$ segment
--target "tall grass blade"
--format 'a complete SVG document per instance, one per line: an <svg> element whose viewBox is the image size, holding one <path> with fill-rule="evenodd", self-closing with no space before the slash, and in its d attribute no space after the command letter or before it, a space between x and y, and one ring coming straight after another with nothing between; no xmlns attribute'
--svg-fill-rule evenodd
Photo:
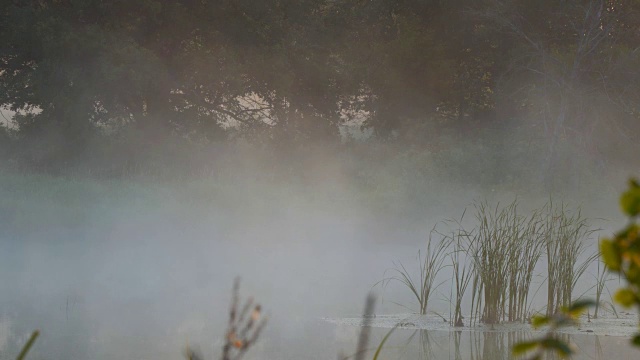
<svg viewBox="0 0 640 360"><path fill-rule="evenodd" d="M387 332L387 333L383 338L379 344L376 350L374 355L373 360L377 360L385 343L393 332L398 328L399 324L396 324L391 330Z"/></svg>
<svg viewBox="0 0 640 360"><path fill-rule="evenodd" d="M17 360L24 360L27 354L31 348L34 344L39 335L40 334L38 330L35 330L31 335L29 339L25 345L23 347L17 358Z"/></svg>

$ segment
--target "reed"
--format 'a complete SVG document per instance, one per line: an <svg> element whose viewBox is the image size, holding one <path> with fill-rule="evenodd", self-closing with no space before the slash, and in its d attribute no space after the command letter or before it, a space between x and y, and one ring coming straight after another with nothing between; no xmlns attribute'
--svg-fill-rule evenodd
<svg viewBox="0 0 640 360"><path fill-rule="evenodd" d="M598 265L595 288L596 292L596 303L593 318L596 319L598 318L598 313L601 301L601 297L606 283L606 276L607 272L606 267L598 261Z"/></svg>
<svg viewBox="0 0 640 360"><path fill-rule="evenodd" d="M504 321L524 321L529 290L535 268L542 254L542 239L540 235L541 219L537 212L528 217L519 214L516 200L507 206L491 208L485 203L477 203L475 207L477 226L467 234L468 244L467 253L473 260L473 285L471 313L483 323L494 324Z"/></svg>
<svg viewBox="0 0 640 360"><path fill-rule="evenodd" d="M614 314L617 318L619 317L616 309L612 302L603 300L602 297L605 289L609 294L611 299L611 293L606 283L613 279L610 276L610 272L606 265L598 259L598 265L596 275L594 275L595 281L596 279L596 284L594 285L596 298L595 299L596 303L595 304L593 319L598 319L599 311L601 306L608 305L610 309L610 312ZM603 310L607 311L606 306Z"/></svg>
<svg viewBox="0 0 640 360"><path fill-rule="evenodd" d="M429 302L437 288L443 283L436 283L437 277L440 271L445 267L444 262L447 256L447 250L450 244L450 239L441 236L439 240L435 239L436 235L441 235L434 229L430 232L425 253L423 258L421 251L418 252L419 273L420 277L415 281L410 272L401 262L394 263L394 267L384 272L391 271L395 275L385 277L373 286L380 284L384 288L392 282L398 282L407 287L414 296L419 306L418 313L422 315L427 314Z"/></svg>
<svg viewBox="0 0 640 360"><path fill-rule="evenodd" d="M462 311L462 302L466 292L474 273L473 268L473 261L472 257L468 255L467 250L475 245L477 238L474 233L465 231L461 223L464 217L464 213L459 221L452 221L448 222L451 226L452 230L450 234L446 235L453 248L448 255L451 263L452 271L452 285L451 292L455 291L455 295L453 316L450 320L451 325L457 327L464 327ZM453 299L453 293L449 300Z"/></svg>
<svg viewBox="0 0 640 360"><path fill-rule="evenodd" d="M437 274L445 267L451 266L452 270L449 301L452 306L449 321L452 326L464 326L462 304L467 289L471 286L470 325L479 322L494 324L502 322L527 321L530 310L530 290L538 263L546 254L547 270L547 288L548 292L547 313L552 314L560 307L570 305L576 284L596 256L584 256L588 247L586 241L593 232L580 210L570 211L566 205L556 206L550 200L542 209L533 211L527 215L521 213L518 208L518 201L514 201L505 206L497 205L491 207L485 202L475 203L475 224L469 228L463 226L464 213L460 220L450 220L445 222L448 228L447 233L437 232L435 228L431 231L424 256L419 251L420 278L415 281L403 263L396 263L392 275L381 280L384 287L391 282L399 282L409 289L418 302L420 314L426 314L430 299L439 285L436 281ZM601 295L604 287L599 283L598 291ZM434 235L441 239L436 242ZM446 258L450 263L444 264Z"/></svg>
<svg viewBox="0 0 640 360"><path fill-rule="evenodd" d="M539 212L535 212L529 217L523 219L516 235L513 240L517 243L511 250L515 252L509 258L510 274L509 321L526 321L527 303L535 269L537 264L542 256L543 238L539 230L542 226L542 222L540 218Z"/></svg>
<svg viewBox="0 0 640 360"><path fill-rule="evenodd" d="M553 315L562 307L567 307L571 305L573 293L577 282L587 269L589 265L598 257L597 253L583 257L588 247L586 240L597 230L590 229L587 219L583 217L580 210L571 213L565 204L555 205L550 201L545 208L546 213L544 221L543 234L547 260L547 315ZM581 257L585 260L580 261Z"/></svg>
<svg viewBox="0 0 640 360"><path fill-rule="evenodd" d="M37 329L31 335L29 339L25 345L24 345L16 359L19 360L23 360L27 357L26 356L30 350L33 346L40 333Z"/></svg>

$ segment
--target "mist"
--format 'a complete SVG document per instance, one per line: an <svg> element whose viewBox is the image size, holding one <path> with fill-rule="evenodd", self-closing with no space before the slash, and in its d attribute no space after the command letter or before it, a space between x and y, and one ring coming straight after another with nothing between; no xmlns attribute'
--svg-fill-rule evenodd
<svg viewBox="0 0 640 360"><path fill-rule="evenodd" d="M416 306L408 291L392 284L383 290L378 283L396 260L417 271L416 252L425 247L430 230L442 220L457 218L477 200L488 200L493 204L512 201L517 197L524 208L537 206L547 200L547 193L482 187L443 181L435 167L423 180L430 185L418 191L406 187L398 188L394 177L385 183L385 171L395 171L394 162L378 162L357 169L378 174L373 192L345 166L344 158L315 151L298 178L274 179L262 171L277 165L254 160L260 156L231 151L228 168L220 169L221 177L181 177L180 181L98 180L45 175L3 174L2 301L5 349L15 349L33 329L41 329L43 335L33 353L34 358L178 358L187 343L199 346L208 357L218 354L223 343L233 280L240 276L242 297L253 296L263 307L270 318L259 345L247 355L252 358L330 358L339 353L342 336L334 327L321 321L323 317L357 316L362 310L365 296L371 291L378 293L377 313L398 313ZM593 218L615 213L616 196L572 197L569 190L561 199L580 206ZM595 223L610 232L623 220L618 217ZM450 304L440 296L434 301L433 310L446 314ZM451 278L450 268L439 274L442 279ZM595 248L596 236L589 239ZM510 169L494 169L506 173Z"/></svg>
<svg viewBox="0 0 640 360"><path fill-rule="evenodd" d="M68 0L10 4L0 9L0 234L0 359L14 359L35 329L41 332L27 359L154 359L197 358L218 358L226 348L244 349L228 328L234 302L233 283L239 278L240 305L252 298L251 319L267 319L266 326L244 356L249 359L331 359L353 356L370 330L369 358L391 329L395 332L381 353L383 358L508 358L514 345L541 333L530 328L531 315L557 315L549 308L603 295L603 315L559 334L561 340L579 345L578 358L629 357L636 314L615 305L613 293L622 283L602 267L597 244L630 222L620 210L619 197L640 170L637 103L640 99L639 5L629 1L508 2L440 1L198 1L132 2ZM536 235L531 283L526 283L524 306L505 305L514 285L502 285L502 310L490 320L474 299L486 294L481 286L465 293L456 312L454 256L463 253L470 269L478 269L477 242L455 250L449 241L425 310L402 279L403 273L419 281L429 246L480 230L478 207L500 210L517 203L513 218L549 225L559 218L585 224L575 258L563 261L577 274L567 294L554 300L547 270L555 260L540 248L561 242L559 227L508 236L502 246ZM366 297L375 295L374 314L363 314ZM514 260L513 275L523 267Z"/></svg>

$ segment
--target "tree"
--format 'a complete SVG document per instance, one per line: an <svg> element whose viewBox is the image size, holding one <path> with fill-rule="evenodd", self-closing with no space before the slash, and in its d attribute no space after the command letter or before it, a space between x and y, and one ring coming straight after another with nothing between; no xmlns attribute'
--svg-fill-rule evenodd
<svg viewBox="0 0 640 360"><path fill-rule="evenodd" d="M637 111L629 104L638 102L638 82L622 81L622 76L636 76L634 68L639 60L640 37L632 24L638 24L639 4L633 1L583 0L559 2L551 1L529 2L525 1L507 2L491 0L477 14L491 20L498 36L505 36L511 39L513 49L508 55L508 64L499 75L500 79L499 91L505 94L514 94L509 97L536 118L547 142L547 154L543 172L547 185L552 186L553 175L561 165L558 158L558 149L563 142L572 141L586 151L600 155L601 151L594 143L603 136L626 136L629 127L637 126Z"/></svg>
<svg viewBox="0 0 640 360"><path fill-rule="evenodd" d="M146 140L159 143L172 134L212 140L223 135L226 126L250 128L277 124L285 128L292 113L299 119L314 119L311 133L317 133L318 127L335 120L338 89L337 72L331 65L332 53L325 47L338 35L324 32L327 27L321 14L330 10L329 2L275 0L257 4L252 1L108 1L53 0L9 3L0 10L5 20L0 29L0 102L14 110L28 113L16 122L25 137L50 138L57 145L63 138L75 152L93 133L128 125L143 133Z"/></svg>
<svg viewBox="0 0 640 360"><path fill-rule="evenodd" d="M475 137L479 129L491 126L499 130L522 119L535 129L547 155L540 167L547 178L564 165L557 149L569 142L603 158L625 146L618 140L610 149L593 141L603 132L624 139L638 124L639 76L635 70L640 63L640 37L636 29L640 4L631 0L511 1L361 0L272 0L257 2L252 0L162 1L37 0L31 1L6 1L0 12L5 20L0 26L0 104L27 114L17 118L20 135L28 147L41 147L42 162L63 142L68 150L59 154L61 160L75 154L94 138L121 128L144 144L161 144L169 138L206 142L227 137L228 129L239 130L242 136L258 135L285 144L338 138L338 125L349 114L364 114L365 125L373 128L379 139L393 139L427 148L444 128L460 138Z"/></svg>

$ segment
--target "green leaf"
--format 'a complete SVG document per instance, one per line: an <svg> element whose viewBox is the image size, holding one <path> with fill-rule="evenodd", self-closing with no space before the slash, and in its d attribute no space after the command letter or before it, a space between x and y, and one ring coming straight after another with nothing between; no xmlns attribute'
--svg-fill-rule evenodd
<svg viewBox="0 0 640 360"><path fill-rule="evenodd" d="M513 355L521 355L527 352L532 350L540 345L539 341L531 341L527 342L522 342L515 344L512 350Z"/></svg>
<svg viewBox="0 0 640 360"><path fill-rule="evenodd" d="M636 296L633 291L627 288L622 288L617 291L614 296L614 300L618 303L625 307L630 307L637 301Z"/></svg>
<svg viewBox="0 0 640 360"><path fill-rule="evenodd" d="M632 340L632 344L637 347L640 347L640 334L636 334L633 338Z"/></svg>
<svg viewBox="0 0 640 360"><path fill-rule="evenodd" d="M533 327L534 328L538 328L547 324L550 322L550 318L549 318L545 316L538 315L534 315L531 319L531 323Z"/></svg>
<svg viewBox="0 0 640 360"><path fill-rule="evenodd" d="M603 239L600 243L600 252L604 263L610 270L615 271L619 271L621 264L621 260L614 242L608 239Z"/></svg>
<svg viewBox="0 0 640 360"><path fill-rule="evenodd" d="M590 299L586 299L584 300L580 300L573 302L569 308L567 310L568 314L572 317L577 317L581 315L587 308L592 307L596 305L596 302Z"/></svg>
<svg viewBox="0 0 640 360"><path fill-rule="evenodd" d="M638 185L632 181L630 184L630 189L623 193L620 199L620 204L624 213L629 216L632 217L638 216L640 213L640 187L634 185Z"/></svg>

